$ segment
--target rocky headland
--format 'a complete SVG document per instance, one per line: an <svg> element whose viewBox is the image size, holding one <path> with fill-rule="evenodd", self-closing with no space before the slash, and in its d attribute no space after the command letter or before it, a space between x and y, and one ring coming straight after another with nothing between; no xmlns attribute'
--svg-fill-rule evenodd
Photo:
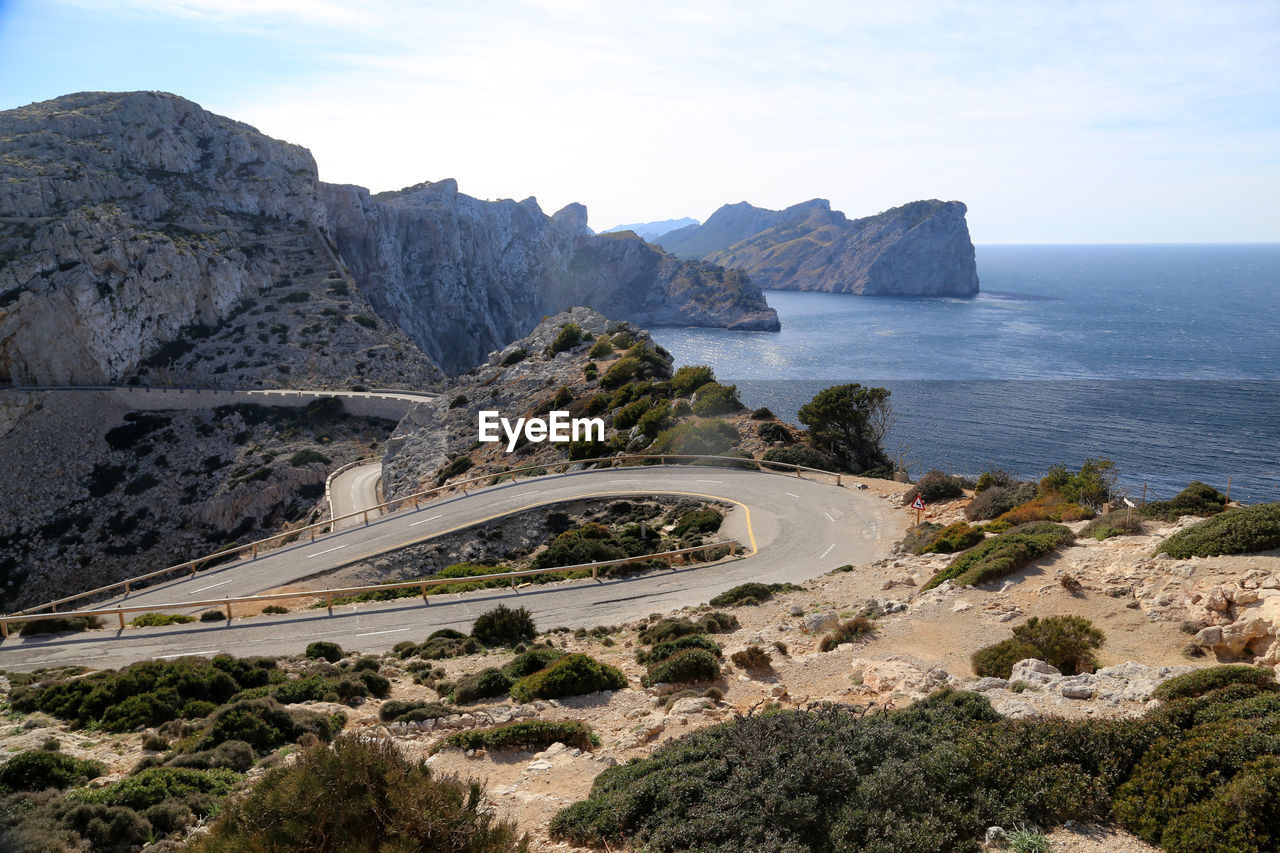
<svg viewBox="0 0 1280 853"><path fill-rule="evenodd" d="M962 202L916 201L872 216L851 220L823 199L814 199L777 211L758 208L744 202L721 207L705 223L675 230L658 238L663 247L679 257L696 258L743 270L762 288L874 295L915 296L973 296L979 289L974 250L965 218L967 208Z"/></svg>

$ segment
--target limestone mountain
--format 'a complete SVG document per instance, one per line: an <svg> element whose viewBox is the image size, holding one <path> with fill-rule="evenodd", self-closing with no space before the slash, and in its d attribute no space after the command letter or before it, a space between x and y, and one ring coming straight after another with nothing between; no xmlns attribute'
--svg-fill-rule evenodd
<svg viewBox="0 0 1280 853"><path fill-rule="evenodd" d="M660 237L661 246L679 257L700 259L746 272L761 288L874 295L941 296L971 296L979 291L974 250L965 219L966 207L962 202L916 201L872 216L850 220L823 199L814 199L777 211L758 208L745 202L721 207L703 224L679 229Z"/></svg>
<svg viewBox="0 0 1280 853"><path fill-rule="evenodd" d="M677 219L671 219L639 223L623 224L607 229L600 233L612 233L626 231L631 231L647 241L655 242L662 236L675 230L699 224L697 220L690 217L684 217Z"/></svg>
<svg viewBox="0 0 1280 853"><path fill-rule="evenodd" d="M456 372L529 330L546 314L584 301L622 320L776 329L776 316L746 277L702 262L679 261L636 239L591 237L581 204L548 218L531 202L480 202L458 194L448 181L374 199L359 188L322 185L311 153L168 93L78 93L0 113L0 384L175 382L228 386L392 384L420 386L440 379L439 363Z"/></svg>

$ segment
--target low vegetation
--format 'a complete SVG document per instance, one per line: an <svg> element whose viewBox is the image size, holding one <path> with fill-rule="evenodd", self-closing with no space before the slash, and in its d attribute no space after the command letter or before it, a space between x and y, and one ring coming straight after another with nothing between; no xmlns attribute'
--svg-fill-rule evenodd
<svg viewBox="0 0 1280 853"><path fill-rule="evenodd" d="M1010 678L1013 665L1022 660L1032 658L1043 660L1067 675L1072 675L1094 671L1098 665L1095 651L1105 643L1105 635L1088 620L1080 616L1060 615L1041 618L1032 617L1023 624L1013 628L1011 638L983 648L973 654L972 661L975 673L981 677Z"/></svg>
<svg viewBox="0 0 1280 853"><path fill-rule="evenodd" d="M510 608L502 604L480 615L472 625L471 636L484 645L493 646L514 646L521 643L532 641L537 634L536 624L528 610L524 607Z"/></svg>
<svg viewBox="0 0 1280 853"><path fill-rule="evenodd" d="M130 624L136 627L157 627L196 622L194 617L183 614L153 613L144 613L131 620Z"/></svg>
<svg viewBox="0 0 1280 853"><path fill-rule="evenodd" d="M952 580L957 586L972 586L1001 579L1024 568L1043 556L1074 541L1075 536L1068 527L1047 522L1040 522L1013 527L959 555L947 567L936 574L923 586L925 590L931 589L948 580Z"/></svg>
<svg viewBox="0 0 1280 853"><path fill-rule="evenodd" d="M1212 516L1222 512L1226 508L1227 496L1201 481L1193 481L1181 492L1169 501L1157 501L1148 503L1141 507L1139 511L1142 517L1176 522L1181 516Z"/></svg>
<svg viewBox="0 0 1280 853"><path fill-rule="evenodd" d="M574 720L557 720L553 721L535 720L510 723L494 727L457 732L444 739L435 749L454 748L462 750L484 749L492 751L541 750L557 742L584 750L592 750L598 743L598 739L588 724Z"/></svg>
<svg viewBox="0 0 1280 853"><path fill-rule="evenodd" d="M556 660L545 668L522 678L510 688L512 700L523 703L539 699L553 699L590 693L603 690L616 690L627 686L626 676L616 668L598 661L584 654L568 654Z"/></svg>
<svg viewBox="0 0 1280 853"><path fill-rule="evenodd" d="M550 824L553 837L580 844L641 847L648 851L857 850L878 853L978 853L986 826L1053 826L1066 820L1097 821L1113 816L1126 828L1170 853L1258 853L1275 849L1280 837L1273 815L1280 744L1271 733L1280 718L1280 697L1271 685L1237 684L1194 698L1176 699L1136 720L1012 720L999 716L981 695L944 690L905 710L866 715L837 707L752 715L699 731L657 748L651 757L606 770L597 777L589 797L559 812Z"/></svg>
<svg viewBox="0 0 1280 853"><path fill-rule="evenodd" d="M741 606L756 606L770 600L777 594L803 590L802 587L789 583L777 583L767 584L756 582L749 582L732 588L710 599L710 605L716 607Z"/></svg>
<svg viewBox="0 0 1280 853"><path fill-rule="evenodd" d="M908 491L904 497L904 505L910 505L918 495L927 503L934 503L961 497L963 493L963 483L959 478L950 476L941 471L934 469L929 471L920 478L912 489Z"/></svg>
<svg viewBox="0 0 1280 853"><path fill-rule="evenodd" d="M1178 559L1252 553L1280 548L1280 502L1232 509L1213 516L1199 523L1175 533L1159 545L1156 551Z"/></svg>
<svg viewBox="0 0 1280 853"><path fill-rule="evenodd" d="M859 616L842 622L833 630L822 637L819 644L819 651L824 652L832 651L842 644L853 642L864 637L874 629L873 623L867 618Z"/></svg>

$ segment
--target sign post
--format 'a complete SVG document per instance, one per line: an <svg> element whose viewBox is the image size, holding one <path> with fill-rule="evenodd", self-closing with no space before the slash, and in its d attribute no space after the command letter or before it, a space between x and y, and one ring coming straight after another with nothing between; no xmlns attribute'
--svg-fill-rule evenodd
<svg viewBox="0 0 1280 853"><path fill-rule="evenodd" d="M916 510L916 527L921 523L921 514L925 507L925 503L920 495L917 495L914 501L912 502L911 507Z"/></svg>

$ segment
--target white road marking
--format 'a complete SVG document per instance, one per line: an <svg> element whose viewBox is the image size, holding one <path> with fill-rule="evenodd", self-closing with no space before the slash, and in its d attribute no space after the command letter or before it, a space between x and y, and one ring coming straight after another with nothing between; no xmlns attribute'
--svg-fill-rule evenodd
<svg viewBox="0 0 1280 853"><path fill-rule="evenodd" d="M800 499L798 498L801 497L797 494L789 492L785 492L785 495L786 494L794 498Z"/></svg>
<svg viewBox="0 0 1280 853"><path fill-rule="evenodd" d="M724 482L717 480L699 479L695 481L701 483L716 484L721 484Z"/></svg>
<svg viewBox="0 0 1280 853"><path fill-rule="evenodd" d="M355 635L358 637L372 636L376 635L396 633L412 630L412 628L406 627L407 628L393 629L362 633Z"/></svg>
<svg viewBox="0 0 1280 853"><path fill-rule="evenodd" d="M830 513L824 512L824 514L828 519L830 521L834 522L835 520L831 515Z"/></svg>
<svg viewBox="0 0 1280 853"><path fill-rule="evenodd" d="M435 516L411 523L409 526L417 526L431 521L436 520L442 517L442 515L435 515Z"/></svg>
<svg viewBox="0 0 1280 853"><path fill-rule="evenodd" d="M309 559L327 554L332 552L338 550L348 547L349 542L348 544L340 545L315 554L310 555L309 554L307 558Z"/></svg>
<svg viewBox="0 0 1280 853"><path fill-rule="evenodd" d="M229 579L224 581L198 589L191 592L187 593L188 597L197 593L201 592L231 583L233 579Z"/></svg>
<svg viewBox="0 0 1280 853"><path fill-rule="evenodd" d="M182 657L215 654L221 650L215 650L194 651L168 655L158 656L158 659L173 659Z"/></svg>
<svg viewBox="0 0 1280 853"><path fill-rule="evenodd" d="M822 554L819 559L825 558L835 546L835 543L831 544Z"/></svg>

